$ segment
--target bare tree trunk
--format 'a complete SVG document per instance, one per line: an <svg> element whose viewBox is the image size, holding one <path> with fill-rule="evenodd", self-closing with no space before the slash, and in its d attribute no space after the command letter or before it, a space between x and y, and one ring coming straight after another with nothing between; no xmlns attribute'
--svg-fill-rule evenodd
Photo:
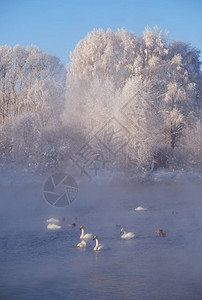
<svg viewBox="0 0 202 300"><path fill-rule="evenodd" d="M15 85L13 82L12 87L12 91L13 105L14 116L18 115L17 114L17 110L16 95L15 89Z"/></svg>
<svg viewBox="0 0 202 300"><path fill-rule="evenodd" d="M172 123L171 121L170 134L170 140L171 138L170 142L171 148L174 149L175 147L176 134L173 132L173 128Z"/></svg>
<svg viewBox="0 0 202 300"><path fill-rule="evenodd" d="M4 124L5 118L5 83L3 83L2 92L3 99L2 100L2 120Z"/></svg>

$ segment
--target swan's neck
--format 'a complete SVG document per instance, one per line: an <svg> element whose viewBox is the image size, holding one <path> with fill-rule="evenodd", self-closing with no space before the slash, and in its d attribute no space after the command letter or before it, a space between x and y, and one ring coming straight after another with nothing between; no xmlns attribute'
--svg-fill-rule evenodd
<svg viewBox="0 0 202 300"><path fill-rule="evenodd" d="M83 238L84 234L84 229L82 227L81 231L82 230L81 236L79 237Z"/></svg>
<svg viewBox="0 0 202 300"><path fill-rule="evenodd" d="M98 248L99 243L97 237L96 240L96 248Z"/></svg>
<svg viewBox="0 0 202 300"><path fill-rule="evenodd" d="M124 230L123 229L124 234L126 234L128 233Z"/></svg>

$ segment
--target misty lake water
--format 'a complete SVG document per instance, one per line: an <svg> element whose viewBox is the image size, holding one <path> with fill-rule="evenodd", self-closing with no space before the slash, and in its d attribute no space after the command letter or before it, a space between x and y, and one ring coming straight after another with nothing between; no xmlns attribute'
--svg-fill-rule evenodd
<svg viewBox="0 0 202 300"><path fill-rule="evenodd" d="M99 184L95 183L80 185L77 198L69 207L58 209L51 206L42 198L42 181L27 184L4 184L0 185L1 191L0 274L0 300L29 299L143 299L181 299L186 300L202 299L202 191L201 182L189 183L191 182L144 183L131 186ZM95 244L91 240L91 247L84 249L80 249L75 246L80 240L80 225L84 226L86 232L95 234L99 237L99 241L111 249L98 252L92 250ZM45 220L51 217L56 218L66 218L58 224L63 228L56 231L49 231ZM135 232L136 238L129 240L122 240L120 232L121 226L127 231ZM164 238L160 237L154 231L158 229L163 229L168 235ZM146 207L147 211L134 211L138 205ZM67 223L76 223L76 227L68 227Z"/></svg>

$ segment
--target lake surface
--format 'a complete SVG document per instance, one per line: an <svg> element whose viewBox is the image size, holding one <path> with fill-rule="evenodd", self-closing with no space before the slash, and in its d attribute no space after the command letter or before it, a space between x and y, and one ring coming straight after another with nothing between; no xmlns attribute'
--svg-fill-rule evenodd
<svg viewBox="0 0 202 300"><path fill-rule="evenodd" d="M60 209L51 206L42 198L42 190L40 181L23 185L9 184L1 186L1 197L0 268L0 300L29 299L125 299L186 300L202 299L202 183L175 183L177 182L137 184L132 187L98 184L88 184L79 186L79 193L76 200L66 208ZM86 232L94 233L99 237L99 241L111 249L98 252L92 251L95 244L92 240L90 248L80 249L75 246L80 240L80 225L84 226ZM65 221L60 222L62 229L55 231L49 231L45 220L51 217L60 218L65 217ZM135 232L136 238L129 240L122 240L120 232L121 226L127 231ZM166 238L159 237L154 231L158 229L163 229L167 234ZM134 211L138 205L146 207L147 211ZM68 227L67 223L76 223L75 227Z"/></svg>

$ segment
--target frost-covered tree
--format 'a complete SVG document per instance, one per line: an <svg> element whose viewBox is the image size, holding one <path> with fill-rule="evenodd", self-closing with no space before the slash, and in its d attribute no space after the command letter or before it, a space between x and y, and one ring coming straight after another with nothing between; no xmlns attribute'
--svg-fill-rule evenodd
<svg viewBox="0 0 202 300"><path fill-rule="evenodd" d="M27 92L26 97L21 100L19 107L19 111L32 113L35 118L41 127L45 126L49 122L53 121L56 118L60 118L60 114L63 108L64 104L64 95L60 85L56 82L52 82L49 78L44 80L36 81Z"/></svg>
<svg viewBox="0 0 202 300"><path fill-rule="evenodd" d="M157 109L155 105L155 95L152 91L152 89L148 89L148 86L139 78L133 77L128 80L123 89L121 93L121 98L125 104L120 111L119 118L121 121L127 128L130 132L130 141L127 147L127 160L128 160L139 169L149 168L154 160L154 154L166 144L165 136L161 129L163 125L163 119L161 114L159 114Z"/></svg>
<svg viewBox="0 0 202 300"><path fill-rule="evenodd" d="M116 33L109 29L106 33L101 29L95 30L87 35L83 40L79 42L74 51L70 56L71 58L67 80L67 86L77 82L80 83L84 82L86 86L92 80L96 77L102 80L108 78L114 82L117 87L123 85L125 81L134 71L134 58L139 54L140 50L139 40L135 38L134 33L129 33L122 29Z"/></svg>
<svg viewBox="0 0 202 300"><path fill-rule="evenodd" d="M160 98L163 102L163 110L165 118L166 127L170 137L170 144L173 149L176 145L181 135L183 129L186 124L190 114L198 114L201 104L202 96L200 92L201 80L200 64L199 55L199 51L189 45L182 42L171 42L169 49L169 56L167 72L167 83L165 93Z"/></svg>
<svg viewBox="0 0 202 300"><path fill-rule="evenodd" d="M59 129L60 123L60 116L64 103L64 85L65 73L63 65L60 63L58 58L49 55L34 46L25 48L17 44L13 49L8 46L1 46L0 49L0 138L0 163L11 161L39 166L45 166L40 159L42 150L44 145L41 138L43 132L48 126L52 128L51 125ZM44 143L49 143L44 140Z"/></svg>
<svg viewBox="0 0 202 300"><path fill-rule="evenodd" d="M63 65L60 63L59 59L42 51L35 46L32 46L25 48L17 44L13 49L8 46L1 46L0 49L0 113L1 115L0 122L4 122L9 117L15 116L22 112L23 103L33 85L37 82L48 79L54 83L61 84L61 90L64 89L64 82L65 74Z"/></svg>
<svg viewBox="0 0 202 300"><path fill-rule="evenodd" d="M95 30L78 43L71 57L71 62L68 69L67 80L66 107L64 114L64 118L68 123L69 117L80 119L80 127L77 121L77 128L86 128L87 136L92 135L95 128L105 120L120 110L130 96L138 94L138 80L146 94L142 98L137 98L139 112L135 111L135 117L138 130L133 147L129 150L141 161L148 156L144 153L151 153L149 160L157 160L158 154L163 152L170 155L179 150L182 145L181 141L187 123L191 121L191 115L199 119L202 96L202 80L200 68L200 51L188 44L180 41L169 41L167 34L163 34L159 27L153 29L147 28L141 38L122 29L116 32L111 31ZM110 90L109 84L114 87ZM150 146L156 143L157 147ZM152 138L154 142L148 143ZM139 149L136 145L140 144Z"/></svg>
<svg viewBox="0 0 202 300"><path fill-rule="evenodd" d="M186 163L187 167L196 169L201 170L202 162L202 120L194 117L192 115L191 119L193 119L185 125L185 127L181 141L181 146L183 150L184 157L186 158Z"/></svg>
<svg viewBox="0 0 202 300"><path fill-rule="evenodd" d="M33 158L32 158L35 154L37 147L37 140L39 139L40 135L40 131L37 123L33 117L29 114L25 114L18 116L15 121L15 126L13 126L11 130L12 138L12 152L13 160L18 163L32 162Z"/></svg>
<svg viewBox="0 0 202 300"><path fill-rule="evenodd" d="M12 66L13 55L11 47L7 46L2 47L1 45L0 50L0 110L1 120L4 121L7 117L9 113L9 107L11 103L11 92L10 81Z"/></svg>

